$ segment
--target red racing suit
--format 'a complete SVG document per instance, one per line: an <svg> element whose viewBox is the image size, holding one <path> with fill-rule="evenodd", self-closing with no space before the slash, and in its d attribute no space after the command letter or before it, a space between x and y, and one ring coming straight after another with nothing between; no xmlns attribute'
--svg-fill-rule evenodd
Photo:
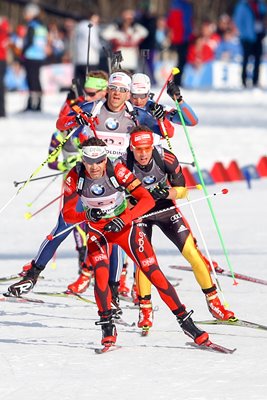
<svg viewBox="0 0 267 400"><path fill-rule="evenodd" d="M114 168L114 175L120 186L137 199L137 203L130 211L125 200L125 191L120 191L111 184L107 171L100 179L93 179L85 172L83 187L77 191L78 183L80 179L79 165L72 169L67 176L65 183L63 214L65 221L69 223L77 223L86 220L88 224L88 239L87 243L89 258L95 273L95 298L100 313L111 309L111 294L108 283L109 277L109 260L110 248L113 243L117 243L140 268L146 276L157 289L161 298L176 316L181 313L184 309L174 288L166 278L160 269L154 252L151 245L146 236L134 222L139 217L144 214L155 205L155 201L147 190L142 186L140 181L121 163L116 162ZM98 208L107 213L99 222L91 222L86 215L86 211L76 212L76 205L80 197L85 208ZM125 225L119 233L105 232L104 227L113 218L120 217Z"/></svg>

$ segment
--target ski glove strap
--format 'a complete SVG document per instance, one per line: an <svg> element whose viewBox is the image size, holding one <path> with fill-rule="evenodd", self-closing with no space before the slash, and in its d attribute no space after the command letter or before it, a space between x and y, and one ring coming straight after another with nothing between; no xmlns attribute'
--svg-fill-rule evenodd
<svg viewBox="0 0 267 400"><path fill-rule="evenodd" d="M77 123L80 125L87 125L87 126L89 125L89 121L92 116L92 114L87 112L83 112L82 116L81 114L77 114L75 118Z"/></svg>
<svg viewBox="0 0 267 400"><path fill-rule="evenodd" d="M162 105L156 103L152 103L150 107L151 112L153 116L157 119L163 119L165 114L164 110Z"/></svg>

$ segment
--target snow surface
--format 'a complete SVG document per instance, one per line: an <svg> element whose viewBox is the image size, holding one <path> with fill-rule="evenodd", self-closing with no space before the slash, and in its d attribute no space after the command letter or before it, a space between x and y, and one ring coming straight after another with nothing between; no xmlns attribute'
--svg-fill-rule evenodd
<svg viewBox="0 0 267 400"><path fill-rule="evenodd" d="M99 357L92 349L99 346L101 337L100 328L93 325L97 318L96 307L71 298L42 297L44 304L1 302L0 318L0 399L10 400L16 398L34 400L105 399L198 400L263 400L267 398L267 332L252 329L222 326L206 326L212 340L228 347L238 349L233 355L213 353L188 346L189 338L184 335L173 316L153 288L153 304L160 307L155 314L154 326L148 337L142 339L137 328L118 327L118 344L124 348ZM266 118L267 92L249 91L183 92L184 97L194 109L200 120L198 125L188 130L200 167L210 169L215 161L229 162L235 160L242 166L257 163L266 152L267 144ZM213 197L211 201L229 256L229 263L236 272L266 279L266 244L267 202L266 179L254 179L250 190L245 182L239 182L208 186L209 193L216 193L226 186L230 194ZM17 113L25 106L25 94L12 93L7 96L8 118L0 120L1 168L1 186L0 209L12 198L18 189L13 186L13 182L27 179L46 157L51 135L55 127L55 119L66 94L47 95L44 100L44 112L40 115ZM0 277L19 272L24 264L35 256L42 241L55 224L59 208L58 202L28 221L23 213L36 211L59 194L61 185L59 177L37 200L36 197L51 180L32 182L21 191L1 214L0 251ZM211 318L206 306L204 297L191 272L173 271L168 266L172 264L186 264L176 249L159 231L155 230L153 241L160 264L168 276L182 279L177 289L188 310L194 309L194 320ZM219 276L225 299L240 318L267 325L267 286L241 281L234 287L232 279ZM70 235L58 250L55 269L49 263L44 273L45 279L39 281L35 290L62 291L77 277L77 260L73 239ZM211 255L225 270L229 268L206 201L199 201L192 206ZM181 161L192 161L190 150L181 126L171 143ZM182 208L202 249L203 247L190 206ZM138 310L124 309L124 320L137 322ZM45 165L37 176L43 176L52 172ZM191 199L202 196L203 192L192 190ZM0 284L2 293L8 288L8 282ZM93 293L90 287L87 294L92 300ZM132 281L130 264L129 286ZM170 102L164 94L162 101ZM32 208L27 207L28 202L33 202Z"/></svg>

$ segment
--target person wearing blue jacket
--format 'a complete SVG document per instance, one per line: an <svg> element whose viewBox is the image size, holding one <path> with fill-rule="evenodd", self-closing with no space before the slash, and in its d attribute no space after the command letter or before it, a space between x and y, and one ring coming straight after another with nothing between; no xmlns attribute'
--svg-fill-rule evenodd
<svg viewBox="0 0 267 400"><path fill-rule="evenodd" d="M27 23L27 30L22 51L22 59L24 67L25 67L27 84L28 84L29 93L27 105L25 111L41 111L41 107L42 89L40 79L40 69L47 57L48 33L47 29L40 19L40 13L41 11L38 5L30 3L25 6L23 15L25 20Z"/></svg>
<svg viewBox="0 0 267 400"><path fill-rule="evenodd" d="M245 88L248 84L248 74L247 67L250 55L254 57L254 63L252 75L252 85L257 87L258 83L261 57L263 52L263 44L262 46L263 39L266 33L265 31L264 20L266 18L267 10L266 3L262 0L240 0L237 4L234 13L233 18L238 30L243 53L242 72L242 83Z"/></svg>

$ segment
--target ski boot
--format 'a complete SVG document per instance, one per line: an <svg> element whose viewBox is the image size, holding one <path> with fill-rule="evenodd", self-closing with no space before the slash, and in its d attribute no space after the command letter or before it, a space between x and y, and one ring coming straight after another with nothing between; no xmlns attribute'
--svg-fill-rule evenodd
<svg viewBox="0 0 267 400"><path fill-rule="evenodd" d="M123 296L124 297L129 297L128 295L130 291L126 284L127 270L127 266L128 265L124 264L121 275L119 285L118 291L119 295Z"/></svg>
<svg viewBox="0 0 267 400"><path fill-rule="evenodd" d="M186 313L185 308L183 312L178 314L177 317L178 322L185 334L194 340L194 342L198 345L200 345L208 341L209 337L208 333L204 331L201 331L194 323L191 317L193 310L189 311L191 312L187 312Z"/></svg>
<svg viewBox="0 0 267 400"><path fill-rule="evenodd" d="M112 314L115 319L120 319L120 318L122 314L122 310L120 306L120 301L118 293L119 283L120 282L109 282L109 286L111 291L111 302L114 307L112 310Z"/></svg>
<svg viewBox="0 0 267 400"><path fill-rule="evenodd" d="M85 261L86 251L86 246L81 246L83 247L78 247L76 248L78 252L78 261L79 269L78 273L81 274L83 266Z"/></svg>
<svg viewBox="0 0 267 400"><path fill-rule="evenodd" d="M142 330L142 336L146 336L147 335L150 328L152 327L153 323L153 309L152 304L150 299L140 299L139 304L139 314L138 327L143 329Z"/></svg>
<svg viewBox="0 0 267 400"><path fill-rule="evenodd" d="M103 312L99 312L100 320L100 321L95 322L95 325L100 325L102 330L102 337L101 344L108 347L116 344L117 332L116 327L114 323L112 312L111 310Z"/></svg>
<svg viewBox="0 0 267 400"><path fill-rule="evenodd" d="M81 273L76 281L71 284L68 285L68 290L72 292L73 293L81 294L85 292L88 288L90 284L92 273L92 268L84 265L81 271Z"/></svg>
<svg viewBox="0 0 267 400"><path fill-rule="evenodd" d="M32 263L35 261L31 261L29 262L22 267L22 271L18 274L19 276L24 277L27 273L32 267Z"/></svg>
<svg viewBox="0 0 267 400"><path fill-rule="evenodd" d="M219 298L216 290L214 290L206 294L204 289L203 291L205 294L208 307L209 310L212 315L215 319L221 320L225 320L234 319L235 317L234 312L231 311L226 309L225 308L222 304Z"/></svg>
<svg viewBox="0 0 267 400"><path fill-rule="evenodd" d="M31 262L31 267L26 271L21 281L18 282L8 287L8 290L7 295L9 296L13 296L18 297L29 292L31 290L32 290L36 283L39 275L44 268L45 267L37 266L34 261Z"/></svg>
<svg viewBox="0 0 267 400"><path fill-rule="evenodd" d="M137 286L134 282L131 289L131 294L134 305L139 305L139 301L138 297Z"/></svg>

